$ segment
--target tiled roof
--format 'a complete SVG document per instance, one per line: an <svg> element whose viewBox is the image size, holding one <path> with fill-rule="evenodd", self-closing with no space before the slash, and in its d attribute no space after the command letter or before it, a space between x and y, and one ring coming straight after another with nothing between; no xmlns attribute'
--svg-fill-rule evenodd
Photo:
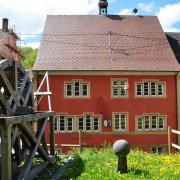
<svg viewBox="0 0 180 180"><path fill-rule="evenodd" d="M171 49L165 34L162 29L157 17L153 16L126 16L110 15L106 16L86 15L56 15L49 15L47 18L44 30L44 35L40 47L35 65L33 70L106 70L139 71L179 71L180 67Z"/></svg>
<svg viewBox="0 0 180 180"><path fill-rule="evenodd" d="M175 55L179 63L180 63L180 32L169 32L167 33L166 34L167 38Z"/></svg>

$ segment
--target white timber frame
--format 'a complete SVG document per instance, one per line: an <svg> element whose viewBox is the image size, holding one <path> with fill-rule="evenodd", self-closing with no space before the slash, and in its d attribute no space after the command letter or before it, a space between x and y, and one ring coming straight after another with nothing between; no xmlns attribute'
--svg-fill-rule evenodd
<svg viewBox="0 0 180 180"><path fill-rule="evenodd" d="M48 71L47 71L44 76L36 92L34 92L34 99L38 98L37 97L37 96L44 97L42 96L47 96L48 98L48 106L50 113L52 110L51 102L51 98L52 92L50 90L49 86L49 82ZM40 91L42 87L45 82L46 80L47 91L46 92L42 92Z"/></svg>

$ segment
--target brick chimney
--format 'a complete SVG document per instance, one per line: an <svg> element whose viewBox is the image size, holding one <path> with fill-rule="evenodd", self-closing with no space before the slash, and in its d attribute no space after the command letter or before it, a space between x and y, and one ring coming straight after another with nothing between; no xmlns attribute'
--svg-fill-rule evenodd
<svg viewBox="0 0 180 180"><path fill-rule="evenodd" d="M2 27L2 32L8 32L8 19L7 18L3 18Z"/></svg>

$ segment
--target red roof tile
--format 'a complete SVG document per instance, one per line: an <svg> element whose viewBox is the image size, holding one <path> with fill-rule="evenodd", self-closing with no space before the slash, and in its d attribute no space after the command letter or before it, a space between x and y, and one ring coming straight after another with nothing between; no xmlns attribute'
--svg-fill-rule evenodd
<svg viewBox="0 0 180 180"><path fill-rule="evenodd" d="M44 34L34 68L34 70L112 70L135 71L179 71L180 67L171 49L166 37L156 16L120 16L116 15L106 16L82 15L71 15L61 16L63 15L56 16L52 16L47 16L47 18L44 30ZM109 52L109 41L111 42L111 49ZM111 32L111 40L109 40L109 31Z"/></svg>

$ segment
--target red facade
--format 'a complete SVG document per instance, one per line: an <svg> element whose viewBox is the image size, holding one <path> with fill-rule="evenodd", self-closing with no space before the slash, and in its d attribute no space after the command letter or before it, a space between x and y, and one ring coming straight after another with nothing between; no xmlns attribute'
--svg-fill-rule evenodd
<svg viewBox="0 0 180 180"><path fill-rule="evenodd" d="M167 144L167 127L170 126L174 129L177 129L176 120L176 76L174 75L50 75L49 78L50 86L52 93L52 110L56 112L57 115L66 113L70 116L78 116L82 115L86 112L101 116L101 122L100 124L101 128L100 132L83 132L83 143L89 145L94 145L98 146L106 143L111 144L118 139L127 139L132 146L144 148L149 151L153 147L163 147L165 151ZM135 89L136 82L140 82L143 80L155 80L165 83L166 93L165 97L136 97L136 87ZM136 126L136 116L144 114L158 114L166 116L166 122L163 130L149 130L137 131ZM88 81L90 84L90 98L66 98L64 94L65 87L65 83L73 80L79 80ZM118 132L113 130L113 127L105 127L103 123L105 119L109 119L113 121L113 117L112 116L113 112L123 112L127 113L128 128L126 132ZM129 84L128 93L128 97L124 98L112 98L111 93L112 86L111 83L112 79L127 79ZM78 144L78 131L74 132L55 132L55 144ZM39 106L40 110L47 110L47 100L45 97L41 102ZM174 136L172 141L176 142L176 137Z"/></svg>

